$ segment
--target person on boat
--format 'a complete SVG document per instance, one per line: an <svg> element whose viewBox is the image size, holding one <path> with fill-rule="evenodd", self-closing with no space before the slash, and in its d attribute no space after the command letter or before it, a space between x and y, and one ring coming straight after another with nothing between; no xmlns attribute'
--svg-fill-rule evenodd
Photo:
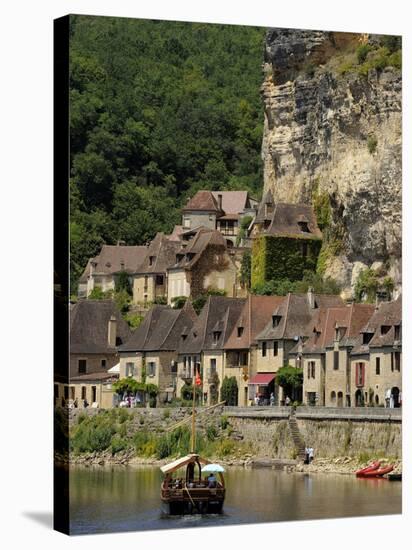
<svg viewBox="0 0 412 550"><path fill-rule="evenodd" d="M211 473L208 477L207 479L208 483L208 487L211 488L215 488L217 480L215 475L213 474L215 473Z"/></svg>

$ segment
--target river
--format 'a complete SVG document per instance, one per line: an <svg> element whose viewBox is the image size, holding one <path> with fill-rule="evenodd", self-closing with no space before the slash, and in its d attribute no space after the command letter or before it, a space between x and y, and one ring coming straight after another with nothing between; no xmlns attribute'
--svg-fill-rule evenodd
<svg viewBox="0 0 412 550"><path fill-rule="evenodd" d="M288 473L266 469L246 469L239 467L229 467L225 477L227 490L224 512L221 516L206 516L162 517L159 505L161 474L158 467L89 467L75 466L70 468L70 521L72 534L80 534L190 527L228 525L250 523L332 518L401 513L401 483L386 480L360 479L348 475Z"/></svg>

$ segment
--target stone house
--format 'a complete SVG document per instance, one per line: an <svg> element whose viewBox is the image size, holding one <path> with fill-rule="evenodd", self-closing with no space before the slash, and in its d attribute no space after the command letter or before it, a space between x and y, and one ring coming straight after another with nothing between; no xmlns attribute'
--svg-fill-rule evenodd
<svg viewBox="0 0 412 550"><path fill-rule="evenodd" d="M310 336L301 347L301 358L304 371L303 400L305 404L335 407L354 406L354 391L351 372L351 353L361 330L373 314L374 306L367 304L352 304L342 307L332 307L319 310L311 322Z"/></svg>
<svg viewBox="0 0 412 550"><path fill-rule="evenodd" d="M293 354L291 354L301 338L308 336L308 326L315 310L328 304L330 306L343 306L342 301L339 296L325 295L316 295L310 288L307 294L289 294L281 300L272 313L271 319L262 331L256 337L258 345L257 356L257 373L274 374L274 388L275 404L282 403L284 399L283 388L276 384L276 372L282 367L291 363L299 366L292 360Z"/></svg>
<svg viewBox="0 0 412 550"><path fill-rule="evenodd" d="M224 237L229 248L235 245L239 233L240 222L243 217L247 215L254 215L257 201L249 196L248 191L215 191L201 190L196 193L188 202L182 210L182 224L184 229L193 229L201 227L218 230Z"/></svg>
<svg viewBox="0 0 412 550"><path fill-rule="evenodd" d="M127 324L122 318L121 314L112 300L81 300L70 309L70 325L69 329L70 351L69 384L54 384L54 396L55 404L62 405L76 400L81 407L85 399L91 405L107 408L113 406L113 398L112 383L118 378L117 374L107 372L119 362L117 347L127 340L130 335L130 330Z"/></svg>
<svg viewBox="0 0 412 550"><path fill-rule="evenodd" d="M207 289L215 289L225 291L227 296L234 296L236 291L237 269L228 251L224 238L218 231L202 228L197 230L189 241L182 241L181 247L176 252L174 262L167 270L167 282L168 286L167 295L169 304L173 304L173 299L179 296L184 296L194 298L206 293Z"/></svg>
<svg viewBox="0 0 412 550"><path fill-rule="evenodd" d="M262 376L258 377L257 368L257 351L258 347L256 337L264 328L272 317L272 313L283 301L285 297L249 295L235 324L224 346L225 351L223 376L236 378L238 386L238 405L247 406L254 397L257 391L265 392L273 381L274 376L270 375L271 380L261 380Z"/></svg>
<svg viewBox="0 0 412 550"><path fill-rule="evenodd" d="M351 353L351 382L353 402L357 405L365 404L371 406L390 406L397 407L401 405L402 399L402 336L401 332L402 316L402 301L400 296L396 301L379 303L366 325L362 328Z"/></svg>
<svg viewBox="0 0 412 550"><path fill-rule="evenodd" d="M252 287L270 280L277 280L288 279L292 281L301 280L306 270L315 271L322 240L322 234L318 226L313 208L309 205L277 203L269 208L264 199L252 224L251 234L252 238Z"/></svg>
<svg viewBox="0 0 412 550"><path fill-rule="evenodd" d="M135 271L133 277L133 304L146 306L158 300L166 300L168 287L167 276L167 268L175 264L176 258L176 254L181 245L180 236L173 233L169 236L159 232L146 248L146 255L141 265Z"/></svg>
<svg viewBox="0 0 412 550"><path fill-rule="evenodd" d="M122 272L126 272L129 276L130 282L132 282L132 275L139 267L143 262L147 252L147 246L127 246L119 243L116 245L103 245L101 251L96 257L89 259L86 267L79 280L78 291L79 297L88 297L94 288L98 286L104 291L114 290L117 276Z"/></svg>
<svg viewBox="0 0 412 550"><path fill-rule="evenodd" d="M141 325L134 331L126 343L119 347L120 365L120 378L132 376L138 381L154 384L159 388L158 399L160 403L166 402L175 396L177 379L177 350L182 340L191 329L197 317L190 303L188 301L182 309L173 309L165 305L156 305L151 308Z"/></svg>
<svg viewBox="0 0 412 550"><path fill-rule="evenodd" d="M197 320L190 331L186 334L179 347L178 364L178 380L177 393L179 397L184 384L192 385L195 368L198 368L202 379L202 387L204 403L213 404L218 402L221 382L224 374L224 345L245 303L245 299L232 298L221 296L209 296Z"/></svg>

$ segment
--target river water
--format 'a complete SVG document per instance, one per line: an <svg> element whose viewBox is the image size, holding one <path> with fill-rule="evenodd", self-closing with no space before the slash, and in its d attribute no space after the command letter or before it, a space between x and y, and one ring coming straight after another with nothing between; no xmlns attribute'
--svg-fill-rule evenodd
<svg viewBox="0 0 412 550"><path fill-rule="evenodd" d="M72 534L80 534L225 525L310 519L332 518L401 513L401 483L380 479L358 479L349 475L288 473L266 469L246 469L239 467L229 467L225 477L227 490L223 515L209 516L161 517L159 492L162 475L158 467L86 467L76 466L70 468L70 521Z"/></svg>

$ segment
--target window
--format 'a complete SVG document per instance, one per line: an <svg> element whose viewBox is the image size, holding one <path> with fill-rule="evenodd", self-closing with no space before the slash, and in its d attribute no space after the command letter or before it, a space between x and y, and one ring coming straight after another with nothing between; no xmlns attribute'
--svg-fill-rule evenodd
<svg viewBox="0 0 412 550"><path fill-rule="evenodd" d="M147 373L149 377L153 377L155 376L156 368L156 364L153 362L149 362L148 364L148 368Z"/></svg>
<svg viewBox="0 0 412 550"><path fill-rule="evenodd" d="M308 226L308 222L303 221L299 221L301 222L298 222L299 227L301 231L306 233L310 233L310 230Z"/></svg>
<svg viewBox="0 0 412 550"><path fill-rule="evenodd" d="M393 373L394 369L394 355L395 354L391 353L391 370Z"/></svg>
<svg viewBox="0 0 412 550"><path fill-rule="evenodd" d="M365 378L365 364L363 363L356 363L355 381L356 385L356 386L360 387L364 386Z"/></svg>
<svg viewBox="0 0 412 550"><path fill-rule="evenodd" d="M67 399L68 399L69 395L69 388L68 386L64 386L64 398Z"/></svg>
<svg viewBox="0 0 412 550"><path fill-rule="evenodd" d="M74 402L75 396L75 388L74 386L70 386L70 396L71 400L73 400Z"/></svg>
<svg viewBox="0 0 412 550"><path fill-rule="evenodd" d="M375 397L375 404L378 405L379 405L379 397L377 394Z"/></svg>
<svg viewBox="0 0 412 550"><path fill-rule="evenodd" d="M394 339L398 341L400 340L400 325L396 325L394 328Z"/></svg>
<svg viewBox="0 0 412 550"><path fill-rule="evenodd" d="M335 404L336 402L336 393L337 392L333 391L331 393L331 400L332 404Z"/></svg>
<svg viewBox="0 0 412 550"><path fill-rule="evenodd" d="M106 368L106 359L101 359L101 366L102 368Z"/></svg>
<svg viewBox="0 0 412 550"><path fill-rule="evenodd" d="M248 365L248 352L242 352L240 357L241 359L241 366L245 366Z"/></svg>
<svg viewBox="0 0 412 550"><path fill-rule="evenodd" d="M267 344L266 342L262 342L262 357L266 357L267 348Z"/></svg>
<svg viewBox="0 0 412 550"><path fill-rule="evenodd" d="M364 344L368 344L371 340L373 336L373 333L363 333L362 342Z"/></svg>
<svg viewBox="0 0 412 550"><path fill-rule="evenodd" d="M216 358L211 358L210 361L210 370L211 374L215 372L216 372Z"/></svg>
<svg viewBox="0 0 412 550"><path fill-rule="evenodd" d="M308 379L313 378L315 378L315 362L313 361L309 361L307 365L307 375Z"/></svg>
<svg viewBox="0 0 412 550"><path fill-rule="evenodd" d="M87 365L87 360L83 359L79 359L78 362L78 370L79 374L84 374L86 373Z"/></svg>
<svg viewBox="0 0 412 550"><path fill-rule="evenodd" d="M281 318L281 316L277 315L273 315L272 318L272 327L274 328L278 326L280 322Z"/></svg>
<svg viewBox="0 0 412 550"><path fill-rule="evenodd" d="M277 356L278 354L278 343L279 342L275 341L274 340L273 345L274 356Z"/></svg>
<svg viewBox="0 0 412 550"><path fill-rule="evenodd" d="M155 256L149 256L149 266L152 266L153 265L155 260Z"/></svg>
<svg viewBox="0 0 412 550"><path fill-rule="evenodd" d="M134 374L134 363L132 362L127 362L126 365L126 377L135 375Z"/></svg>
<svg viewBox="0 0 412 550"><path fill-rule="evenodd" d="M81 391L81 398L82 400L86 400L86 386L82 386Z"/></svg>
<svg viewBox="0 0 412 550"><path fill-rule="evenodd" d="M380 375L380 357L378 357L377 356L375 365L376 367L376 375Z"/></svg>
<svg viewBox="0 0 412 550"><path fill-rule="evenodd" d="M333 368L334 370L338 370L339 368L339 351L334 351L333 354Z"/></svg>
<svg viewBox="0 0 412 550"><path fill-rule="evenodd" d="M156 275L156 285L163 286L164 282L164 276L162 275Z"/></svg>
<svg viewBox="0 0 412 550"><path fill-rule="evenodd" d="M213 334L213 341L215 344L218 343L221 333L221 331L214 331Z"/></svg>
<svg viewBox="0 0 412 550"><path fill-rule="evenodd" d="M384 335L388 333L391 327L387 325L382 325L381 328L381 334Z"/></svg>
<svg viewBox="0 0 412 550"><path fill-rule="evenodd" d="M191 222L190 218L184 218L183 223L184 227L186 228L190 228L191 226Z"/></svg>
<svg viewBox="0 0 412 550"><path fill-rule="evenodd" d="M394 363L395 371L401 372L400 371L400 352L394 352Z"/></svg>
<svg viewBox="0 0 412 550"><path fill-rule="evenodd" d="M177 362L173 360L171 362L171 373L173 374L177 374Z"/></svg>
<svg viewBox="0 0 412 550"><path fill-rule="evenodd" d="M244 327L238 327L237 330L237 337L239 338L243 335L244 329Z"/></svg>

